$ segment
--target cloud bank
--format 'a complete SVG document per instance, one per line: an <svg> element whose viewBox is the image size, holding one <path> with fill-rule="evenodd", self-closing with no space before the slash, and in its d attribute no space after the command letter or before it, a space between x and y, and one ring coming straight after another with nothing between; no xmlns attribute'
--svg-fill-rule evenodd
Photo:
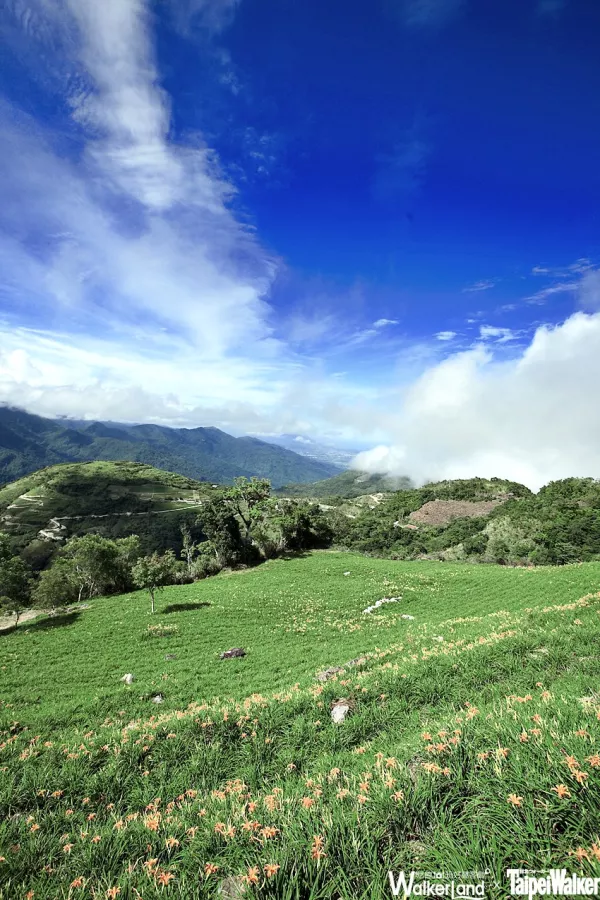
<svg viewBox="0 0 600 900"><path fill-rule="evenodd" d="M456 353L423 373L404 393L401 410L388 422L396 440L359 455L353 465L368 471L410 475L419 482L436 479L498 476L517 480L536 490L550 480L572 476L600 476L600 408L594 397L600 380L600 314L577 312L557 327L539 326L529 346L510 361L498 361L489 349L480 344L467 351Z"/></svg>

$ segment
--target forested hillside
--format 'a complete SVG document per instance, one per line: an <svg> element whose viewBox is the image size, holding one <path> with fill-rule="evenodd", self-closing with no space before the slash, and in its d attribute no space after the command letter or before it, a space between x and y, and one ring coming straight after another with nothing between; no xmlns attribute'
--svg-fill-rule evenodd
<svg viewBox="0 0 600 900"><path fill-rule="evenodd" d="M344 515L343 508L333 511L337 544L346 548L399 559L422 558L515 564L561 564L600 558L600 482L591 478L571 478L549 483L535 495L523 485L498 479L476 479L449 481L394 493L372 509L366 508L355 519Z"/></svg>
<svg viewBox="0 0 600 900"><path fill-rule="evenodd" d="M250 437L236 438L214 427L184 428L171 428L154 425L129 425L76 422L73 426L6 407L0 407L0 484L9 482L54 463L102 460L126 460L140 462L203 481L230 483L238 476L268 478L275 487L288 482L312 482L339 473L339 466L298 455L287 449Z"/></svg>

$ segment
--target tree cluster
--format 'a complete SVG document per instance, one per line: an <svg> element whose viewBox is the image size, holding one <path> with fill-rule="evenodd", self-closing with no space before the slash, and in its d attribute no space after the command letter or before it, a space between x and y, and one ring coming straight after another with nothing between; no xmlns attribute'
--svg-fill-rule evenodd
<svg viewBox="0 0 600 900"><path fill-rule="evenodd" d="M71 537L38 574L29 561L16 554L8 536L0 534L0 610L6 614L16 614L15 626L23 610L30 606L40 609L56 610L99 596L128 592L138 588L148 591L154 614L156 595L166 585L193 581L215 574L227 567L255 564L264 559L289 552L327 545L332 537L332 530L323 517L318 505L300 501L284 501L271 498L269 480L237 478L234 485L203 505L200 514L192 525L184 521L181 527L179 555L171 548L161 554L155 549L150 552L137 535L111 539L95 532Z"/></svg>

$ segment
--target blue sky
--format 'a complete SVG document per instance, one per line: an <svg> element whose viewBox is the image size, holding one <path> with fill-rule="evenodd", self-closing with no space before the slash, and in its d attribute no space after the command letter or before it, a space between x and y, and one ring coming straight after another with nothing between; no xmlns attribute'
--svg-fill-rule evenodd
<svg viewBox="0 0 600 900"><path fill-rule="evenodd" d="M536 483L570 474L600 475L597 451L600 427L593 385L600 383L600 168L597 161L600 136L600 6L593 0L304 0L102 0L8 0L0 14L0 32L6 51L0 61L0 399L42 414L221 427L236 434L294 432L365 450L361 465L427 477L498 474Z"/></svg>

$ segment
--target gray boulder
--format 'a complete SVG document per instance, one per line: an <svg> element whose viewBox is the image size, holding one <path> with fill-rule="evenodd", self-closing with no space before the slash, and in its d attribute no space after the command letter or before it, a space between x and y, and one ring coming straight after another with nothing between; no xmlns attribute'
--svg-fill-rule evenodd
<svg viewBox="0 0 600 900"><path fill-rule="evenodd" d="M233 648L220 654L220 659L228 659L240 657L244 657L246 655L246 651L242 648Z"/></svg>

